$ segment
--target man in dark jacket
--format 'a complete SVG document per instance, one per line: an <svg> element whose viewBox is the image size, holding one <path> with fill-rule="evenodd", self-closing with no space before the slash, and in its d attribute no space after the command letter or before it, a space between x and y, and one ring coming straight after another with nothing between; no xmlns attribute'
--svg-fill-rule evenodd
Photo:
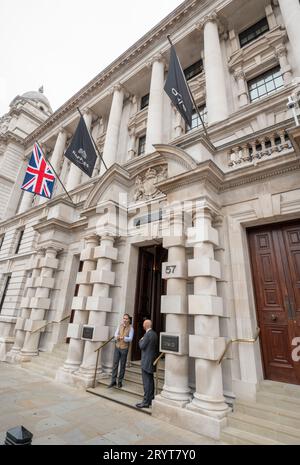
<svg viewBox="0 0 300 465"><path fill-rule="evenodd" d="M153 375L155 368L153 364L157 354L157 346L158 338L156 332L152 328L152 324L151 320L144 320L143 327L146 333L143 338L139 341L139 346L141 350L141 361L142 375L144 390L144 400L140 403L136 404L136 407L141 408L148 408L151 404L154 397L154 382Z"/></svg>

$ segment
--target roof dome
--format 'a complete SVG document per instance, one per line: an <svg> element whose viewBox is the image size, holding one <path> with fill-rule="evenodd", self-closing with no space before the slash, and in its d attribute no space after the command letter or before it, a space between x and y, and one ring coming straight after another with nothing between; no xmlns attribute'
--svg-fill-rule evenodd
<svg viewBox="0 0 300 465"><path fill-rule="evenodd" d="M26 92L20 97L30 100L35 100L45 104L51 111L51 106L49 101L43 92L43 87L42 87L37 91L32 91Z"/></svg>

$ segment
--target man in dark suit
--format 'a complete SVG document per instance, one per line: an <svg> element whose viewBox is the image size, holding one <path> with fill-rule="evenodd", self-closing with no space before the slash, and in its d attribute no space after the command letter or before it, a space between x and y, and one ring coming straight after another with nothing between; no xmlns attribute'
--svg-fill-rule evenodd
<svg viewBox="0 0 300 465"><path fill-rule="evenodd" d="M139 342L139 346L141 350L141 361L142 375L144 390L144 398L142 402L135 405L138 408L149 408L154 398L154 380L153 375L155 368L153 364L157 354L157 348L158 338L156 332L152 328L152 324L151 320L144 320L143 327L146 332L143 338Z"/></svg>

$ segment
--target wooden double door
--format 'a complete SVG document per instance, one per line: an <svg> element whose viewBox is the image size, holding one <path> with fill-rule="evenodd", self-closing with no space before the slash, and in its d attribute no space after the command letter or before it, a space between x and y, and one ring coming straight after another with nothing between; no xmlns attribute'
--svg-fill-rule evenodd
<svg viewBox="0 0 300 465"><path fill-rule="evenodd" d="M265 378L272 380L296 384L300 384L300 361L293 360L292 353L295 348L295 338L300 336L300 221L266 226L248 230L249 243L258 320L261 331L261 346L264 364Z"/></svg>
<svg viewBox="0 0 300 465"><path fill-rule="evenodd" d="M141 247L139 250L139 255L137 279L136 290L135 303L134 320L133 324L134 328L134 337L132 345L132 360L140 360L141 355L138 342L144 334L143 323L145 319L152 319L153 329L157 332L158 336L160 332L165 330L165 315L160 313L161 295L166 294L166 282L162 278L162 263L167 261L167 250L160 245L154 245L147 247Z"/></svg>

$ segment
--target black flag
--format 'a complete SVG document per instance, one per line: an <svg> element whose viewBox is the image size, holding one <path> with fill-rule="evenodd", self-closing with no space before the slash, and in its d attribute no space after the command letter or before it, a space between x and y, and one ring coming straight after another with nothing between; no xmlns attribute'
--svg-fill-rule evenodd
<svg viewBox="0 0 300 465"><path fill-rule="evenodd" d="M84 120L82 115L72 140L70 144L65 153L65 156L86 174L90 177L92 177L92 175L97 157L97 155L92 141Z"/></svg>
<svg viewBox="0 0 300 465"><path fill-rule="evenodd" d="M165 91L187 124L191 127L192 121L192 114L193 104L187 82L181 66L176 53L174 46L172 44L171 49L169 69L167 77L164 88Z"/></svg>

